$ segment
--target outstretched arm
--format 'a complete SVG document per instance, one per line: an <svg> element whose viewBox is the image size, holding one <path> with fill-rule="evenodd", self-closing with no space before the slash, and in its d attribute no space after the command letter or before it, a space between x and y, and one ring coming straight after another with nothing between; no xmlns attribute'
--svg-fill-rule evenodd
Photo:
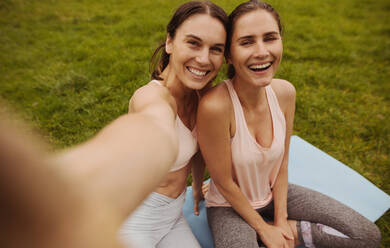
<svg viewBox="0 0 390 248"><path fill-rule="evenodd" d="M167 173L177 154L177 139L174 129L175 113L170 103L170 95L165 88L146 85L135 92L130 102L129 114L121 116L103 129L93 138L85 143L64 152L55 159L68 168L68 172L72 178L77 178L88 190L89 197L101 202L106 205L111 203L114 212L120 213L120 218L125 219L160 182Z"/></svg>
<svg viewBox="0 0 390 248"><path fill-rule="evenodd" d="M0 198L4 216L0 225L0 229L5 238L0 241L2 247L117 247L117 232L123 221L150 192L154 189L167 173L177 154L177 140L173 127L176 114L165 92L148 88L147 95L135 94L131 103L132 110L129 114L120 117L107 126L92 139L82 144L54 156L45 151L40 144L5 120L10 118L2 115L0 119L0 180L2 184ZM141 102L148 98L153 100Z"/></svg>

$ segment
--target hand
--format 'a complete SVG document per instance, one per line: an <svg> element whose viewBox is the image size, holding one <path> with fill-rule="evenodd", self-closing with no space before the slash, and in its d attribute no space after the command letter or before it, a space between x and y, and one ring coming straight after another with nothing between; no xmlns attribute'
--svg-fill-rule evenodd
<svg viewBox="0 0 390 248"><path fill-rule="evenodd" d="M289 236L293 238L291 241L291 239L287 239L287 243L289 248L294 248L295 246L293 230L291 228L286 218L286 220L285 220L275 223L275 227L276 226L280 228L286 232Z"/></svg>
<svg viewBox="0 0 390 248"><path fill-rule="evenodd" d="M194 202L194 213L195 215L199 215L199 204L203 199L204 201L204 197L203 190L204 185L202 182L202 188L194 187L194 183L192 183L193 194Z"/></svg>
<svg viewBox="0 0 390 248"><path fill-rule="evenodd" d="M266 247L271 248L287 248L289 247L288 240L293 240L293 236L291 234L291 236L285 231L281 228L273 225L268 224L259 232L258 233L262 241Z"/></svg>
<svg viewBox="0 0 390 248"><path fill-rule="evenodd" d="M203 195L206 195L209 189L209 183L203 183L202 186L202 191Z"/></svg>

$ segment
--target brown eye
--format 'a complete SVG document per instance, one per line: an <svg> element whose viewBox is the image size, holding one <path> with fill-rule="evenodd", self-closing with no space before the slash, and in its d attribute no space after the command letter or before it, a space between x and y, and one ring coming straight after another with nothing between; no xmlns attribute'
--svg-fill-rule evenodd
<svg viewBox="0 0 390 248"><path fill-rule="evenodd" d="M212 47L211 50L217 53L223 53L223 49L219 47Z"/></svg>
<svg viewBox="0 0 390 248"><path fill-rule="evenodd" d="M244 40L239 43L241 46L247 46L253 44L253 41L251 40Z"/></svg>
<svg viewBox="0 0 390 248"><path fill-rule="evenodd" d="M268 41L273 41L279 39L276 37L267 37L263 40L267 42Z"/></svg>
<svg viewBox="0 0 390 248"><path fill-rule="evenodd" d="M193 40L189 40L188 42L187 40L187 43L193 46L200 46L200 43L197 41Z"/></svg>

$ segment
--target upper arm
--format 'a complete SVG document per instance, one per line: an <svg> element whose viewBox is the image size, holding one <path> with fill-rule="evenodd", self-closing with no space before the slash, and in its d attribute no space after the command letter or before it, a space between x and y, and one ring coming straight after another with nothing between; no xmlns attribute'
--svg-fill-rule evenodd
<svg viewBox="0 0 390 248"><path fill-rule="evenodd" d="M232 180L232 169L230 141L230 116L229 114L230 102L226 100L226 89L220 88L218 89L214 89L207 93L201 100L198 107L197 122L198 142L206 165L211 176L216 184L226 183Z"/></svg>
<svg viewBox="0 0 390 248"><path fill-rule="evenodd" d="M167 89L163 87L156 85L146 85L135 91L129 102L129 113L139 113L144 114L160 122L171 122L175 120L176 116L176 109L174 100Z"/></svg>
<svg viewBox="0 0 390 248"><path fill-rule="evenodd" d="M296 91L294 86L289 82L285 80L278 79L274 79L272 86L277 96L279 104L285 117L286 123L286 127L285 150L285 160L287 161L289 149L290 140L290 136L292 135L294 121L295 109Z"/></svg>

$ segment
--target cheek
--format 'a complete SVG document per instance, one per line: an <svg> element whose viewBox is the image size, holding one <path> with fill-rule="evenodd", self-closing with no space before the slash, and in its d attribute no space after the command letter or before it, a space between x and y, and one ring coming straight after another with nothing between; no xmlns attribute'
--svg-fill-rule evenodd
<svg viewBox="0 0 390 248"><path fill-rule="evenodd" d="M280 43L276 43L272 48L274 54L281 58L281 57L283 53L283 47L281 41Z"/></svg>
<svg viewBox="0 0 390 248"><path fill-rule="evenodd" d="M221 56L217 56L214 58L213 59L213 63L214 65L216 70L219 70L223 63L224 56L223 58L222 54Z"/></svg>
<svg viewBox="0 0 390 248"><path fill-rule="evenodd" d="M234 48L236 49L232 50L231 57L231 62L234 64L242 63L246 61L251 55L252 54L252 50L249 48Z"/></svg>
<svg viewBox="0 0 390 248"><path fill-rule="evenodd" d="M190 52L188 47L181 44L176 44L174 47L173 53L172 53L177 59L182 60L189 56L192 53Z"/></svg>

